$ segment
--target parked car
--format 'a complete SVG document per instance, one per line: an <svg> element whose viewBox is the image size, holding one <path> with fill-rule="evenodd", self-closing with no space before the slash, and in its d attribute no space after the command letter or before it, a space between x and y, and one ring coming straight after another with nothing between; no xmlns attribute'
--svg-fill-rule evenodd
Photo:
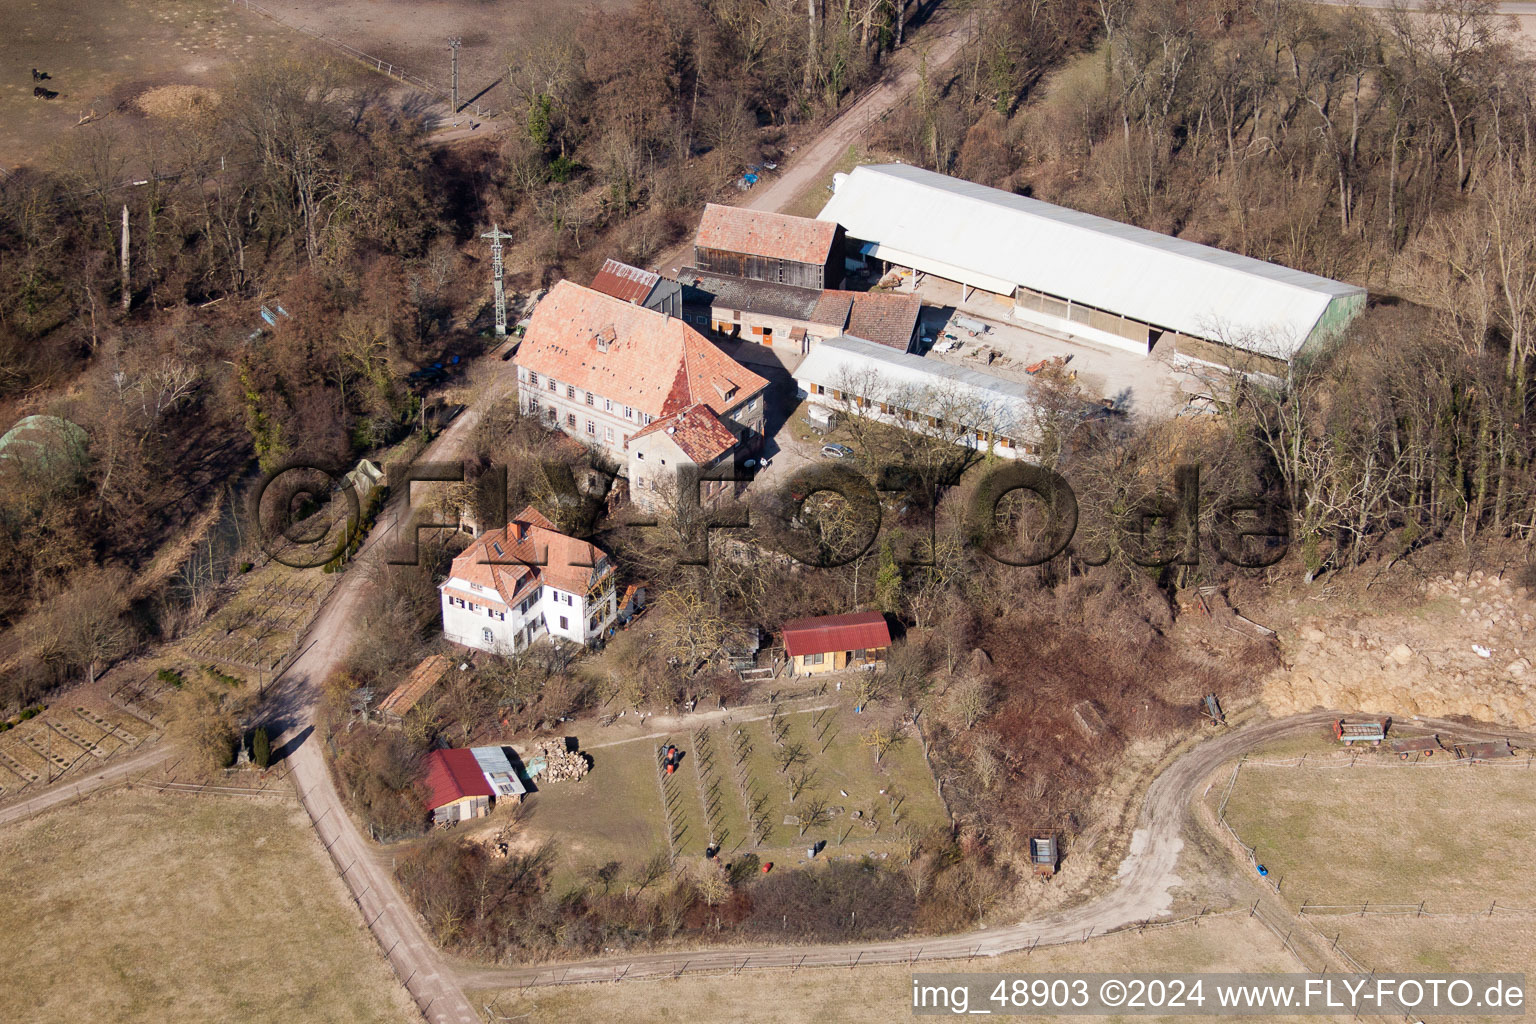
<svg viewBox="0 0 1536 1024"><path fill-rule="evenodd" d="M825 457L839 459L849 457L854 454L853 450L848 446L836 443L827 443L821 449L821 454Z"/></svg>

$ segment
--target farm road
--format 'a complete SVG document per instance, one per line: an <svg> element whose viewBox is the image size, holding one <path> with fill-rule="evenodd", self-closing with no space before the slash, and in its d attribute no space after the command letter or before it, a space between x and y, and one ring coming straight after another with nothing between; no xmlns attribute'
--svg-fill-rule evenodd
<svg viewBox="0 0 1536 1024"><path fill-rule="evenodd" d="M159 744L147 750L113 763L81 780L53 787L31 798L0 808L0 826L20 820L68 802L95 790L117 783L126 776L153 768L169 758L175 750L170 744Z"/></svg>
<svg viewBox="0 0 1536 1024"><path fill-rule="evenodd" d="M1188 806L1214 771L1250 749L1288 735L1318 728L1334 715L1319 711L1278 720L1260 721L1200 743L1172 763L1148 788L1130 850L1117 873L1115 889L1102 898L1043 919L937 938L890 941L863 946L835 945L740 947L631 956L539 967L459 969L456 980L465 988L488 989L501 987L570 984L671 976L684 971L726 971L803 966L849 966L856 958L858 964L887 964L986 957L1046 945L1081 941L1085 938L1163 915L1170 904L1169 889L1181 883L1176 870Z"/></svg>
<svg viewBox="0 0 1536 1024"><path fill-rule="evenodd" d="M317 834L332 856L383 952L429 1021L445 1024L475 1024L481 1017L469 1004L414 909L396 887L391 868L376 856L376 849L348 815L312 730L321 684L344 661L369 582L382 567L386 551L395 541L404 503L392 500L354 561L327 599L311 626L303 652L271 687L271 716L280 730L272 744L279 749L292 742L292 778L315 825ZM484 409L515 387L515 364L492 357L483 361L492 374L481 403L460 415L423 453L423 459L448 459L458 453Z"/></svg>
<svg viewBox="0 0 1536 1024"><path fill-rule="evenodd" d="M1040 946L1074 942L1161 916L1168 910L1171 888L1181 883L1176 867L1190 805L1214 773L1243 754L1285 736L1317 730L1338 716L1337 712L1317 711L1276 720L1260 720L1200 742L1169 765L1148 787L1129 852L1120 865L1114 890L1095 901L1039 920L930 939L899 940L862 946L837 944L804 946L740 947L631 956L527 968L460 968L456 981L466 989L560 985L675 976L683 972L726 972L750 969L889 964L990 957ZM1436 719L1417 719L1412 724L1475 739L1496 739L1521 736L1510 730L1492 730Z"/></svg>

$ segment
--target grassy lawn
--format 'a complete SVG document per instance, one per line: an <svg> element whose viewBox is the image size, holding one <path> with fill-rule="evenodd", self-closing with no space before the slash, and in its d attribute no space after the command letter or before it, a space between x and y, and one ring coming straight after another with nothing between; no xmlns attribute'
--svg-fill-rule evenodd
<svg viewBox="0 0 1536 1024"><path fill-rule="evenodd" d="M1534 904L1525 860L1536 835L1536 803L1529 771L1493 767L1423 768L1390 766L1333 770L1247 767L1239 776L1227 809L1227 820L1247 844L1256 847L1258 859L1280 878L1283 894L1291 901L1331 904L1427 902L1427 909L1445 912L1486 910L1494 899L1522 907Z"/></svg>
<svg viewBox="0 0 1536 1024"><path fill-rule="evenodd" d="M116 104L150 86L172 83L221 84L224 74L245 62L267 61L286 54L318 55L321 51L298 34L220 0L130 0L109 4L93 0L20 0L6 5L6 31L0 39L0 63L7 71L0 89L0 164L49 162L54 148L68 143L86 130L75 128L76 122L91 111L108 119L135 120L138 114L130 109L114 115ZM60 95L49 101L34 99L30 67L48 72L52 77L43 84Z"/></svg>
<svg viewBox="0 0 1536 1024"><path fill-rule="evenodd" d="M401 1021L414 1018L408 1001L345 896L329 862L298 809L290 803L244 802L116 790L9 827L0 838L0 873L7 881L7 897L0 905L0 929L6 936L8 984L0 987L0 1019L38 1023L104 1019L119 1022L198 1022L257 1019L304 1021Z"/></svg>
<svg viewBox="0 0 1536 1024"><path fill-rule="evenodd" d="M765 848L798 849L820 838L834 847L846 844L867 852L880 852L892 835L893 804L902 821L923 829L944 824L947 818L915 737L905 734L876 765L874 751L862 741L871 718L852 714L851 708L843 707L819 713L801 712L785 715L784 749L799 743L809 755L809 761L793 770L810 772L813 778L798 801L792 801L788 777L775 760L777 751L768 720L741 724L749 742L748 771L753 794L767 797L773 832ZM818 796L833 810L842 808L822 824L809 828L802 837L798 825L783 822ZM733 766L735 757L728 746L721 754ZM879 826L875 831L862 823L870 819Z"/></svg>
<svg viewBox="0 0 1536 1024"><path fill-rule="evenodd" d="M727 855L750 849L753 844L747 812L733 769L734 757L727 727L718 726L695 734L688 743L700 755L693 759L701 777L701 791L709 811L709 822L723 853ZM704 766L706 756L709 760L709 767ZM696 737L703 737L702 746Z"/></svg>
<svg viewBox="0 0 1536 1024"><path fill-rule="evenodd" d="M894 849L893 805L902 822L925 828L946 824L947 817L915 737L906 733L876 766L873 752L862 740L873 716L855 716L849 707L787 713L785 745L801 744L811 759L795 770L810 770L813 777L798 801L792 801L787 777L774 761L775 746L767 719L716 724L703 733L713 761L709 769L694 734L680 730L667 739L640 739L587 749L594 766L583 782L545 785L532 799L523 825L530 840L552 840L561 854L561 873L568 876L613 860L633 866L666 847L667 821L652 759L668 740L685 752L677 772L663 781L680 858L701 858L712 835L721 842L724 855L751 852L782 859L820 839L828 841L829 855L879 853ZM743 729L752 747L746 766L749 798L765 797L773 835L760 845L750 833L748 807L737 781L735 732ZM798 826L783 821L818 795L837 813L800 836ZM862 824L873 817L877 829Z"/></svg>
<svg viewBox="0 0 1536 1024"><path fill-rule="evenodd" d="M589 750L593 768L582 781L544 784L532 798L526 822L529 834L554 840L569 871L617 860L634 864L667 847L653 763L654 741L638 740Z"/></svg>
<svg viewBox="0 0 1536 1024"><path fill-rule="evenodd" d="M476 1006L496 1001L497 1014L535 1024L583 1020L668 1021L750 1021L754 1024L794 1024L811 1021L882 1022L913 1020L910 1004L913 968L902 966L835 970L777 971L715 977L688 976L675 980L470 994ZM1292 971L1297 969L1276 938L1254 919L1239 916L1161 929L1120 933L1081 944L1053 947L991 959L926 965L918 969L933 972L1016 972L1027 973L1107 971ZM1149 1016L1123 1019L1141 1021L1209 1021L1212 1017ZM1086 1017L1061 1018L1077 1021L1105 1020Z"/></svg>
<svg viewBox="0 0 1536 1024"><path fill-rule="evenodd" d="M1430 918L1391 918L1376 916L1309 917L1312 923L1331 941L1336 936L1341 947L1368 969L1399 973L1424 972L1515 972L1536 973L1536 930L1530 917L1488 916L1449 920Z"/></svg>

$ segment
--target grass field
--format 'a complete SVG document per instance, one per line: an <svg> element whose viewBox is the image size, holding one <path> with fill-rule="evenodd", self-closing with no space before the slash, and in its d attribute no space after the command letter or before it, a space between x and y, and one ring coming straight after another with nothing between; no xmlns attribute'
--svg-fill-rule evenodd
<svg viewBox="0 0 1536 1024"><path fill-rule="evenodd" d="M52 149L73 139L78 119L91 110L104 117L120 103L149 87L168 84L213 84L225 73L243 64L270 60L277 56L316 52L301 36L235 6L227 0L122 0L108 4L97 0L13 0L4 6L5 31L0 38L0 165L49 164ZM32 67L52 76L43 85L59 93L56 99L44 100L33 97ZM138 113L126 112L112 117L138 117Z"/></svg>
<svg viewBox="0 0 1536 1024"><path fill-rule="evenodd" d="M632 863L666 849L669 829L679 858L701 857L711 840L727 855L752 852L784 862L804 858L804 849L819 839L827 841L827 857L877 855L892 849L898 823L924 828L946 824L947 816L915 736L905 733L876 765L874 752L863 740L873 716L854 715L847 705L816 711L799 711L783 715L783 747L774 741L772 721L762 717L718 723L660 738L644 738L591 749L592 770L583 782L548 784L534 797L524 822L530 838L554 840L567 871L615 860ZM685 752L676 774L664 777L657 770L658 750L669 741ZM818 799L827 806L826 817L804 831L787 820ZM776 751L799 744L808 760L786 773L775 760ZM751 827L753 806L771 825L766 841L759 842ZM792 798L790 774L809 774L798 800ZM738 729L749 747L738 765Z"/></svg>
<svg viewBox="0 0 1536 1024"><path fill-rule="evenodd" d="M747 973L734 977L686 977L675 980L470 994L474 1006L495 1002L496 1014L534 1024L587 1020L666 1021L746 1021L755 1024L795 1024L808 1021L887 1022L911 1020L911 967L879 967L842 970ZM1291 971L1297 969L1276 938L1254 919L1237 916L1137 933L1125 932L1071 945L977 961L931 964L920 970L946 972L1205 971ZM1133 1017L1137 1021L1210 1020L1214 1017ZM1060 1019L1078 1021L1107 1019L1087 1016Z"/></svg>
<svg viewBox="0 0 1536 1024"><path fill-rule="evenodd" d="M877 161L876 157L859 146L851 146L835 165L791 201L782 212L792 215L815 218L826 204L831 194L830 190L836 173L850 173L856 166Z"/></svg>
<svg viewBox="0 0 1536 1024"><path fill-rule="evenodd" d="M0 833L0 872L8 890L0 906L0 933L5 935L7 981L0 989L0 1020L69 1024L83 1020L142 1021L158 1024L245 1020L399 1022L418 1018L347 899L301 811L291 802L259 802L114 790L43 815Z"/></svg>
<svg viewBox="0 0 1536 1024"><path fill-rule="evenodd" d="M1226 809L1228 822L1281 884L1282 895L1292 904L1425 903L1430 911L1485 911L1494 899L1522 907L1534 905L1526 860L1536 833L1535 781L1528 770L1496 767L1421 768L1388 764L1384 767L1327 770L1307 768L1243 768Z"/></svg>
<svg viewBox="0 0 1536 1024"><path fill-rule="evenodd" d="M1340 946L1369 970L1404 973L1418 971L1453 972L1512 971L1536 975L1536 918L1501 915L1491 918L1485 915L1451 919L1421 918L1395 918L1351 915L1336 917L1311 917L1311 923L1330 940L1337 936Z"/></svg>
<svg viewBox="0 0 1536 1024"><path fill-rule="evenodd" d="M564 864L572 869L613 860L642 860L667 847L661 820L661 809L650 743L637 741L587 751L592 759L592 771L580 782L543 784L531 799L526 819L531 834L556 840Z"/></svg>

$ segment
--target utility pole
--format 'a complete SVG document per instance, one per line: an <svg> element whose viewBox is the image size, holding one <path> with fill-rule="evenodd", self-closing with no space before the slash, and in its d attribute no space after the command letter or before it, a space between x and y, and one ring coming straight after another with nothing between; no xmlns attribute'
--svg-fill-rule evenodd
<svg viewBox="0 0 1536 1024"><path fill-rule="evenodd" d="M120 250L121 280L121 305L124 312L128 311L131 302L130 265L129 247L130 241L129 214L128 206L124 204L122 210L122 220Z"/></svg>
<svg viewBox="0 0 1536 1024"><path fill-rule="evenodd" d="M503 239L510 239L514 237L509 233L501 232L498 225L493 223L492 232L483 233L481 237L491 239L492 271L495 307L495 335L504 337L507 333L506 324L506 307L504 285Z"/></svg>
<svg viewBox="0 0 1536 1024"><path fill-rule="evenodd" d="M452 113L457 114L460 108L459 79L459 52L462 40L458 36L449 40L451 55L451 95Z"/></svg>

